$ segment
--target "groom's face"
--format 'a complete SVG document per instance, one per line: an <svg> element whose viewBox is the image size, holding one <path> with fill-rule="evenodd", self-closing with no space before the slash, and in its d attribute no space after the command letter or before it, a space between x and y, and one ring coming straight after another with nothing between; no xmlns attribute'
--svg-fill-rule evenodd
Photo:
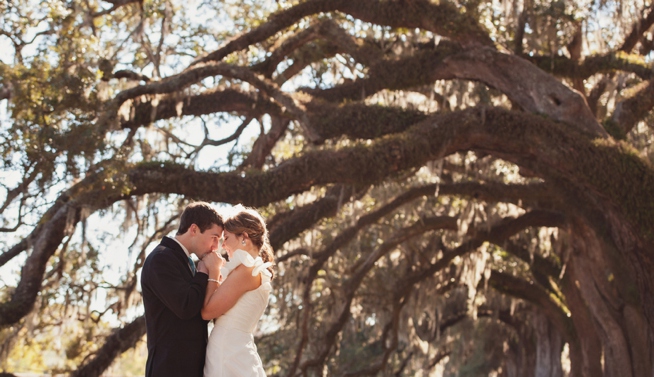
<svg viewBox="0 0 654 377"><path fill-rule="evenodd" d="M212 227L202 232L197 227L194 236L194 244L195 248L194 252L198 258L201 258L208 253L217 250L220 237L221 237L223 232L223 228L213 223Z"/></svg>

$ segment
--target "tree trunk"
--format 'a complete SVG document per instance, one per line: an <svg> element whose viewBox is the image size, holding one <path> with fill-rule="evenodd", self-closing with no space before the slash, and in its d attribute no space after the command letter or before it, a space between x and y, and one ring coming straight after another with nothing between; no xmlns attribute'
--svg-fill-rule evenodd
<svg viewBox="0 0 654 377"><path fill-rule="evenodd" d="M615 248L600 238L594 230L579 221L574 221L572 228L572 241L571 260L581 296L592 314L597 332L602 342L604 358L604 376L611 377L647 376L652 374L651 357L651 346L648 340L648 327L633 272ZM591 350L587 355L589 361L596 357L595 350Z"/></svg>
<svg viewBox="0 0 654 377"><path fill-rule="evenodd" d="M567 306L571 313L571 317L577 331L582 358L582 362L578 372L572 371L571 377L591 377L600 376L603 374L601 362L602 352L602 345L595 326L595 322L593 315L584 301L579 291L579 283L576 277L576 273L574 259L571 257L566 266L565 274L562 279L562 290L566 300Z"/></svg>
<svg viewBox="0 0 654 377"><path fill-rule="evenodd" d="M561 335L549 321L547 317L539 313L535 313L533 322L536 338L536 362L534 372L534 377L562 377L561 353L563 344Z"/></svg>

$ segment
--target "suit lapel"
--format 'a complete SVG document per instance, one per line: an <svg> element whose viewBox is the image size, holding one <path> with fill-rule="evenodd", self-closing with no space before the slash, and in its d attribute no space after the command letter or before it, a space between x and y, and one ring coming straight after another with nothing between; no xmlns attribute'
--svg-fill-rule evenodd
<svg viewBox="0 0 654 377"><path fill-rule="evenodd" d="M192 275L189 264L188 258L186 254L179 244L174 240L166 236L164 236L160 244L165 247L172 250L172 254L182 263L186 266L186 270Z"/></svg>

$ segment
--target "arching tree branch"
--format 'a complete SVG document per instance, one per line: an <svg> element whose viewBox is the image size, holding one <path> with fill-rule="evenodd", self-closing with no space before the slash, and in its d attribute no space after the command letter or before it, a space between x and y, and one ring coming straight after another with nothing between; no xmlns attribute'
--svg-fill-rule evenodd
<svg viewBox="0 0 654 377"><path fill-rule="evenodd" d="M534 64L544 71L549 72L558 77L563 77L573 79L586 79L594 75L601 73L607 73L619 71L626 72L630 72L645 80L651 79L653 75L651 66L638 60L640 59L621 53L613 53L602 55L591 56L587 57L580 63L562 55L551 56L527 56L526 59Z"/></svg>
<svg viewBox="0 0 654 377"><path fill-rule="evenodd" d="M92 377L101 376L112 363L117 356L130 349L134 348L138 341L142 339L146 332L145 317L141 316L130 323L116 330L106 338L104 343L92 358L88 359L75 371L71 375L71 377Z"/></svg>
<svg viewBox="0 0 654 377"><path fill-rule="evenodd" d="M269 99L232 89L209 91L192 96L180 98L173 96L158 100L155 105L152 101L133 103L133 115L128 119L121 120L120 126L122 129L146 126L158 120L173 118L173 117L206 115L219 112L236 113L240 115L256 117L266 114L281 116L282 112L279 106Z"/></svg>
<svg viewBox="0 0 654 377"><path fill-rule="evenodd" d="M651 112L654 107L654 80L645 83L630 96L617 104L614 112L610 121L618 129L619 135L625 135L629 132L642 120Z"/></svg>
<svg viewBox="0 0 654 377"><path fill-rule="evenodd" d="M641 42L644 37L644 33L648 31L654 23L654 6L650 5L648 9L643 10L643 16L646 12L648 16L644 16L640 19L636 20L629 35L625 38L624 42L620 48L620 51L631 52L640 40Z"/></svg>
<svg viewBox="0 0 654 377"><path fill-rule="evenodd" d="M343 0L311 0L272 15L266 23L251 31L240 36L221 48L196 61L194 65L205 62L222 60L226 56L233 52L241 50L250 45L263 41L278 32L290 26L300 19L313 14L339 11L350 15L363 21L395 27L422 28L464 43L489 45L493 44L486 31L469 14L460 12L455 6L449 3L434 3L424 0L414 0L407 6L401 3L376 0L363 0L354 2Z"/></svg>
<svg viewBox="0 0 654 377"><path fill-rule="evenodd" d="M335 216L340 206L350 201L352 197L359 197L362 191L366 191L368 189L357 190L353 187L349 187L344 185L336 185L329 189L323 197L311 203L301 207L296 208L289 213L278 214L284 219L280 220L273 219L269 224L270 238L271 245L275 250L281 246L290 239L313 226L319 221L325 218ZM283 256L278 259L278 261L286 260Z"/></svg>
<svg viewBox="0 0 654 377"><path fill-rule="evenodd" d="M557 328L566 341L573 342L577 341L577 336L572 321L566 314L567 308L562 308L559 303L555 302L550 298L549 294L532 282L528 282L503 272L493 270L488 282L493 288L503 293L531 302L541 308L549 319Z"/></svg>

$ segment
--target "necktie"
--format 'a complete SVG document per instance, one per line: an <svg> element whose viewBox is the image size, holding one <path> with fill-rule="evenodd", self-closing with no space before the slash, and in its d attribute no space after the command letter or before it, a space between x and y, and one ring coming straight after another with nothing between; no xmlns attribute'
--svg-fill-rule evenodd
<svg viewBox="0 0 654 377"><path fill-rule="evenodd" d="M189 265L190 267L193 275L195 275L196 271L196 267L194 262L190 256L188 257Z"/></svg>

